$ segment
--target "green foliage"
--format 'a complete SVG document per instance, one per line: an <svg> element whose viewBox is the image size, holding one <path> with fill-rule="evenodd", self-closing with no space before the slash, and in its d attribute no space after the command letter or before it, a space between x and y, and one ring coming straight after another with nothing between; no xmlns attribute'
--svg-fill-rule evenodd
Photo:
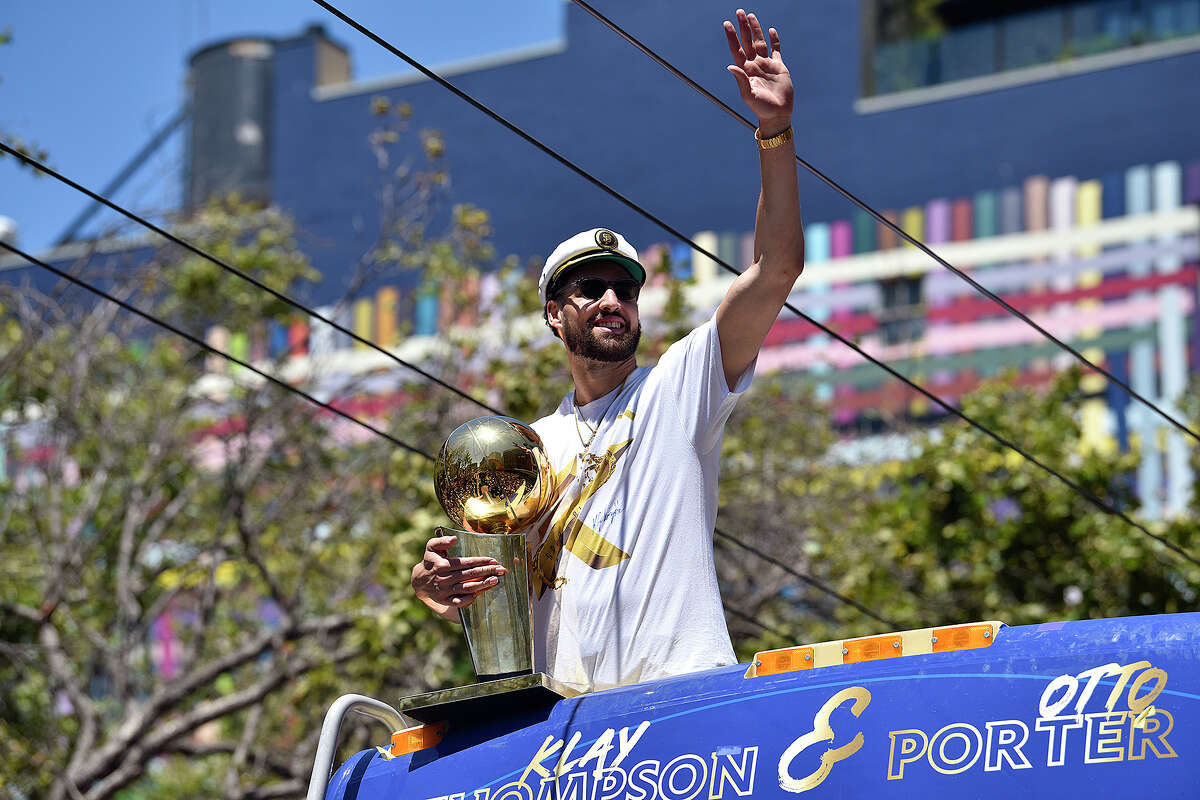
<svg viewBox="0 0 1200 800"><path fill-rule="evenodd" d="M415 469L388 480L390 446L374 442L357 445L292 394L243 381L236 372L216 394L202 394L204 365L170 337L154 335L104 304L55 324L17 297L5 309L0 403L14 432L8 457L20 467L3 487L3 583L5 663L0 703L5 709L3 781L30 794L57 793L68 779L96 797L132 784L145 772L149 758L188 751L202 727L223 746L209 755L232 757L244 735L249 753L283 744L298 751L285 764L293 783L306 773L307 742L328 702L348 686L380 693L423 689L446 680L458 653L449 645L440 661L425 658L445 631L407 592L384 592L394 560L413 561L421 549L417 532L397 524L394 500L430 476ZM285 292L315 275L289 241L288 224L252 229L237 206L207 210L197 239ZM219 309L245 325L283 312L269 300L231 288L190 261L159 264L161 282L144 277L140 299L178 322L197 321ZM154 645L165 627L174 628L174 673L164 667ZM254 780L255 761L243 754L223 782ZM146 786L179 786L187 770L157 774ZM197 779L206 787L212 776L197 770ZM255 712L273 701L276 713ZM173 724L181 735L163 738Z"/></svg>
<svg viewBox="0 0 1200 800"><path fill-rule="evenodd" d="M822 462L835 437L825 408L815 401L807 387L760 376L739 403L727 425L721 461L719 530L805 572L810 568L811 522L850 502L845 474ZM747 659L754 651L793 643L813 629L814 620L832 619L833 609L818 595L806 594L794 575L717 536L717 569L732 635L738 655Z"/></svg>
<svg viewBox="0 0 1200 800"><path fill-rule="evenodd" d="M265 787L278 796L303 794L322 715L334 697L352 690L387 698L470 681L470 667L460 635L414 599L407 578L442 515L433 497L430 463L315 410L307 401L236 368L211 373L212 358L108 304L71 305L28 289L5 289L0 297L0 433L13 471L0 479L0 710L0 781L17 795L111 797L242 796L246 787ZM293 309L206 261L171 247L118 276L114 291L197 336L213 321L250 336L293 317ZM477 271L490 255L487 214L467 206L455 208L445 232L431 230L434 181L390 173L393 223L359 269L353 289L412 265L447 285ZM179 234L276 290L296 297L321 278L298 249L293 223L283 215L229 198L206 207ZM414 399L391 427L427 449L461 420L461 410L417 383L403 387ZM358 748L387 736L359 731L345 746ZM361 393L357 378L336 389L343 400ZM292 373L288 378L312 392L317 376ZM169 668L160 642L167 629L173 633ZM396 237L417 228L420 239L396 248ZM282 375L281 362L263 366Z"/></svg>
<svg viewBox="0 0 1200 800"><path fill-rule="evenodd" d="M320 276L299 250L292 221L273 209L261 209L243 202L235 195L211 203L197 212L182 232L186 240L276 291L302 292L305 284L318 281ZM263 328L268 322L285 323L295 314L291 306L239 277L232 275L208 259L186 252L180 261L174 253L165 253L168 264L155 264L147 273L147 283L153 296L161 298L159 312L172 322L190 330L201 329L216 320L232 331L252 332Z"/></svg>
<svg viewBox="0 0 1200 800"><path fill-rule="evenodd" d="M964 423L950 422L912 438L913 458L857 467L831 462L827 457L803 460L785 471L789 500L780 507L769 500L755 525L742 527L761 547L894 622L891 627L783 576L784 593L756 608L754 592L743 589L742 609L790 632L796 642L996 618L1011 624L1184 611L1194 606L1200 570ZM1068 371L1046 393L1017 388L1008 379L989 384L962 401L966 413L1023 446L1098 497L1137 517L1137 502L1131 485L1138 454L1086 446L1078 419L1079 375ZM725 464L747 460L762 470L771 460L754 450L755 420L734 418ZM1200 535L1194 515L1151 528L1194 554L1200 549ZM739 478L735 489L761 505L763 492ZM744 643L744 652L779 643L762 633ZM820 441L778 439L797 442L798 454L821 452ZM758 564L758 582L767 584L780 570ZM813 480L797 482L805 465L814 465ZM808 499L811 513L796 513L802 496ZM730 511L735 505L727 490L722 503Z"/></svg>
<svg viewBox="0 0 1200 800"><path fill-rule="evenodd" d="M937 10L944 0L876 0L876 18L877 34L881 41L893 41L901 39L924 38L933 38L942 34L946 29Z"/></svg>

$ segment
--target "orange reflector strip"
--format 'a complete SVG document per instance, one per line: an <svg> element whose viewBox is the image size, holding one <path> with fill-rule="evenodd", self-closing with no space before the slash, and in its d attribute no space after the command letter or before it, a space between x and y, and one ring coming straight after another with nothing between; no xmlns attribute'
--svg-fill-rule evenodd
<svg viewBox="0 0 1200 800"><path fill-rule="evenodd" d="M980 648L990 646L994 638L992 625L965 625L934 629L932 647L933 652L945 652L958 650Z"/></svg>
<svg viewBox="0 0 1200 800"><path fill-rule="evenodd" d="M757 676L771 675L812 668L814 664L812 647L797 647L760 653L756 655L755 672Z"/></svg>
<svg viewBox="0 0 1200 800"><path fill-rule="evenodd" d="M884 659L902 655L901 637L897 635L886 635L854 640L848 640L844 642L842 663L854 663L864 661Z"/></svg>
<svg viewBox="0 0 1200 800"><path fill-rule="evenodd" d="M440 722L392 733L391 741L391 753L393 757L412 753L435 746L442 740L448 728L448 723Z"/></svg>

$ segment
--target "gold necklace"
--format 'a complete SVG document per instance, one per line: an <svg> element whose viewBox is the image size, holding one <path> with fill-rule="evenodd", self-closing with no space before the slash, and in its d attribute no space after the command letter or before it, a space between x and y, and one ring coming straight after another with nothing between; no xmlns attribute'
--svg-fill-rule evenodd
<svg viewBox="0 0 1200 800"><path fill-rule="evenodd" d="M586 483L590 477L591 473L595 471L603 460L601 456L591 453L591 447L599 431L601 424L620 396L628 377L628 375L616 389L613 397L597 420L595 428L583 418L578 404L573 403L573 408L576 431L581 443L582 447L578 457L583 469L580 478L581 483ZM589 437L585 440L579 426L580 422L589 430Z"/></svg>

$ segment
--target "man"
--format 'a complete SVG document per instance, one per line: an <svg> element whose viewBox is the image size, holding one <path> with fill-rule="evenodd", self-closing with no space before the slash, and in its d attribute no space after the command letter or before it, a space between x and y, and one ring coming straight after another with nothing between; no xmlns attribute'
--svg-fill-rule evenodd
<svg viewBox="0 0 1200 800"><path fill-rule="evenodd" d="M603 688L736 663L720 605L711 540L717 508L717 467L724 424L741 392L748 388L757 354L803 267L803 241L790 122L793 90L775 29L764 32L755 16L738 9L735 23L723 23L733 63L729 67L745 103L756 116L762 185L755 223L754 262L734 281L712 319L672 346L654 367L638 367L634 358L640 332L637 298L646 274L633 247L607 228L588 230L563 242L546 261L539 287L547 324L564 343L575 388L551 415L533 423L560 478L559 502L529 530L535 635L535 668L581 688ZM447 619L458 621L458 611L499 581L505 569L489 559L445 557L453 537L432 538L411 580L421 600Z"/></svg>

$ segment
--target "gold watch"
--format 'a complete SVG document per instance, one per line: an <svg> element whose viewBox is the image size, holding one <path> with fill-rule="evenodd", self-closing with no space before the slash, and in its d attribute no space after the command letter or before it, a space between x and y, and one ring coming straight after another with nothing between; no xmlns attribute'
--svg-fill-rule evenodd
<svg viewBox="0 0 1200 800"><path fill-rule="evenodd" d="M758 146L762 150L768 150L776 148L792 142L793 138L793 128L789 126L780 133L770 138L766 139L761 138L761 130L755 129L755 136Z"/></svg>

